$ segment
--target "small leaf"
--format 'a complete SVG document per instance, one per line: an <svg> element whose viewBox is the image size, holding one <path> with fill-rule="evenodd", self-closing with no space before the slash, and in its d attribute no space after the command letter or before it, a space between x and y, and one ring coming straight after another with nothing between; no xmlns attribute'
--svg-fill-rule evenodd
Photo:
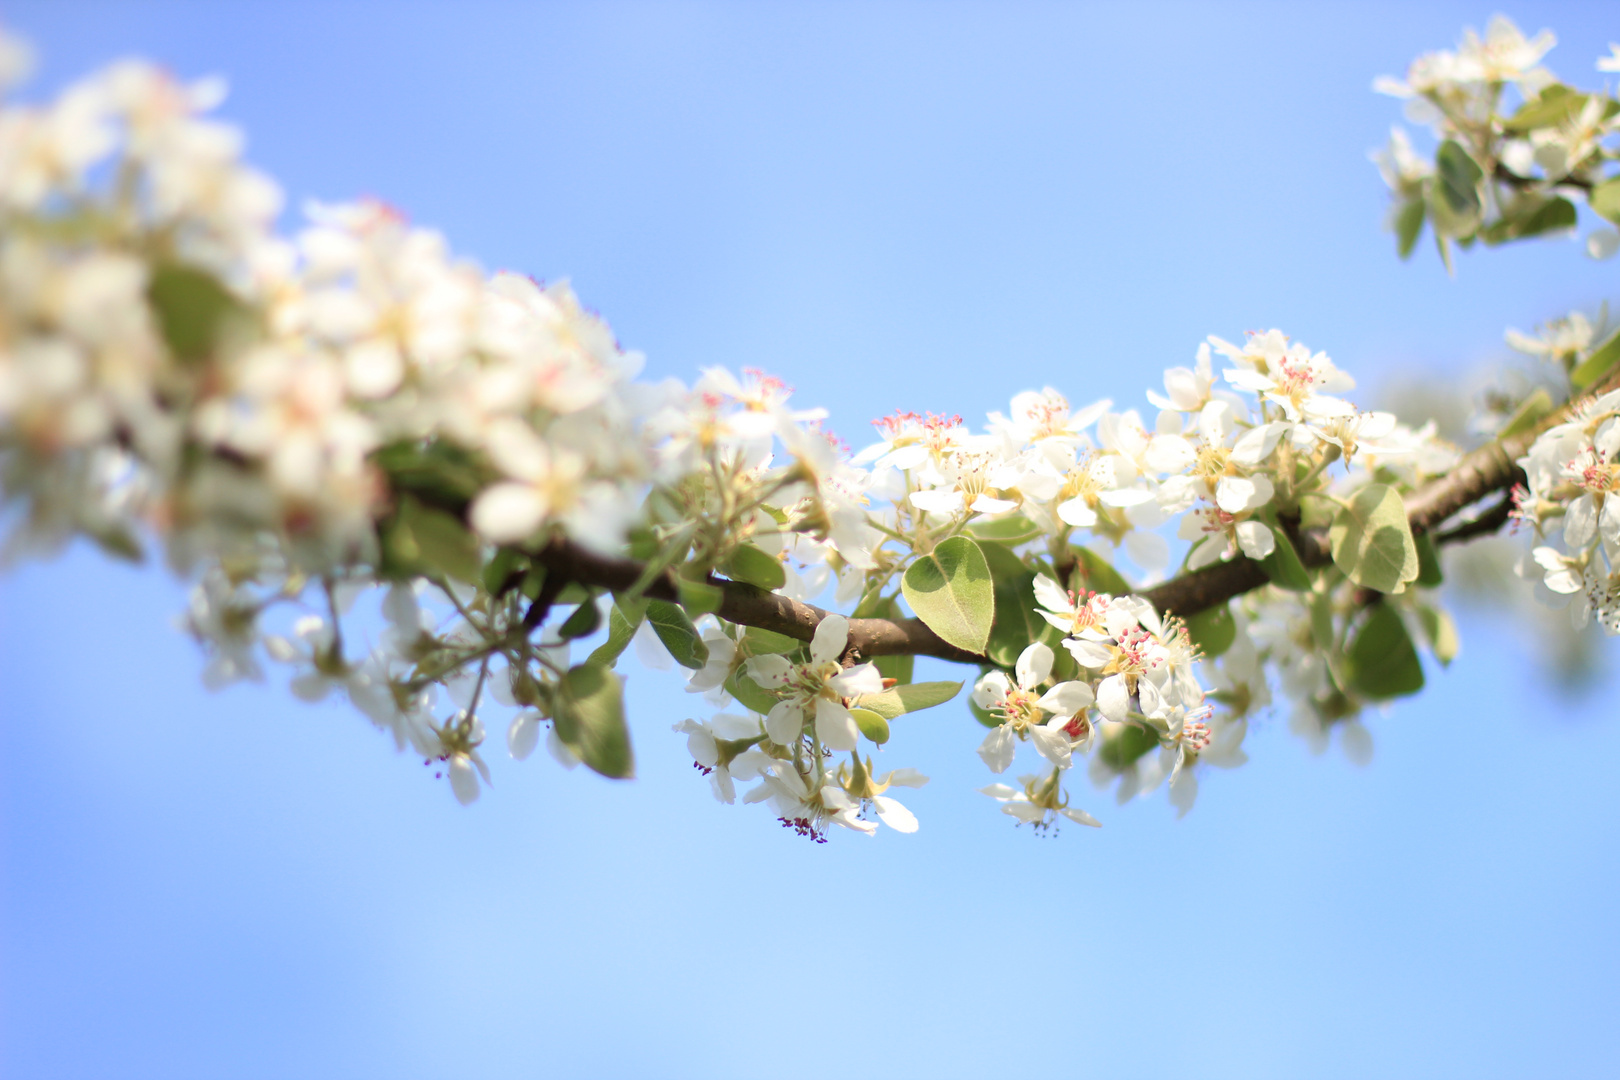
<svg viewBox="0 0 1620 1080"><path fill-rule="evenodd" d="M510 579L514 579L513 586L521 585L522 577L528 566L528 559L521 552L508 547L499 548L485 565L481 574L481 581L485 591L493 596L497 596Z"/></svg>
<svg viewBox="0 0 1620 1080"><path fill-rule="evenodd" d="M914 679L915 656L911 654L902 654L898 655L886 655L875 657L872 661L883 679L893 679L897 685L909 685Z"/></svg>
<svg viewBox="0 0 1620 1080"><path fill-rule="evenodd" d="M1425 533L1415 537L1419 559L1419 571L1416 580L1417 584L1426 588L1435 588L1443 583L1443 573L1439 558L1439 553L1430 534Z"/></svg>
<svg viewBox="0 0 1620 1080"><path fill-rule="evenodd" d="M706 582L677 577L676 584L680 605L693 616L716 612L719 608L723 598L723 593L719 588Z"/></svg>
<svg viewBox="0 0 1620 1080"><path fill-rule="evenodd" d="M759 627L749 627L745 630L744 639L752 655L771 654L784 654L793 652L806 644L800 640Z"/></svg>
<svg viewBox="0 0 1620 1080"><path fill-rule="evenodd" d="M616 600L610 609L608 617L608 639L590 654L587 662L604 667L611 667L629 645L645 616L646 602Z"/></svg>
<svg viewBox="0 0 1620 1080"><path fill-rule="evenodd" d="M1270 525L1275 541L1273 552L1259 562L1272 583L1283 589L1299 592L1309 592L1312 587L1312 580L1287 533L1280 526Z"/></svg>
<svg viewBox="0 0 1620 1080"><path fill-rule="evenodd" d="M1462 146L1454 140L1446 140L1439 148L1436 159L1439 195L1444 206L1458 216L1477 215L1482 207L1478 188L1484 172Z"/></svg>
<svg viewBox="0 0 1620 1080"><path fill-rule="evenodd" d="M1331 592L1324 592L1315 595L1312 599L1310 609L1312 640L1316 648L1325 653L1330 653L1334 646L1334 624Z"/></svg>
<svg viewBox="0 0 1620 1080"><path fill-rule="evenodd" d="M1460 642L1454 622L1449 613L1440 608L1424 605L1416 610L1433 654L1443 667L1447 666L1456 656L1460 648Z"/></svg>
<svg viewBox="0 0 1620 1080"><path fill-rule="evenodd" d="M1571 381L1578 390L1585 390L1601 381L1620 359L1620 331L1617 331L1593 350L1571 373Z"/></svg>
<svg viewBox="0 0 1620 1080"><path fill-rule="evenodd" d="M967 531L978 539L990 541L1020 540L1042 531L1031 519L1021 513L1015 513L989 520L977 519L967 527Z"/></svg>
<svg viewBox="0 0 1620 1080"><path fill-rule="evenodd" d="M1400 495L1389 485L1373 484L1359 491L1335 517L1330 530L1332 556L1335 564L1358 585L1384 593L1399 593L1406 583L1415 580L1419 571L1418 554Z"/></svg>
<svg viewBox="0 0 1620 1080"><path fill-rule="evenodd" d="M228 322L243 315L244 307L212 274L194 267L177 263L165 263L155 267L147 288L147 298L165 341L178 359L187 362L197 362L206 359L213 353Z"/></svg>
<svg viewBox="0 0 1620 1080"><path fill-rule="evenodd" d="M480 582L483 565L479 542L460 520L441 510L423 505L410 495L402 495L395 511L380 529L384 575L391 577L423 576L433 579L446 576L472 584Z"/></svg>
<svg viewBox="0 0 1620 1080"><path fill-rule="evenodd" d="M852 706L872 711L888 720L904 713L920 711L948 702L961 690L963 682L940 681L916 683L892 688L877 694L864 695L853 699Z"/></svg>
<svg viewBox="0 0 1620 1080"><path fill-rule="evenodd" d="M1398 245L1398 255L1403 260L1409 257L1421 235L1426 216L1426 201L1420 196L1407 200L1402 206L1395 219L1395 228Z"/></svg>
<svg viewBox="0 0 1620 1080"><path fill-rule="evenodd" d="M1620 177L1613 177L1596 186L1590 194L1588 202L1593 211L1607 219L1612 223L1620 224Z"/></svg>
<svg viewBox="0 0 1620 1080"><path fill-rule="evenodd" d="M1561 84L1554 84L1547 87L1535 98L1525 102L1514 114L1502 123L1506 131L1517 134L1526 133L1535 129L1560 125L1573 118L1585 105L1586 95L1574 92L1568 87Z"/></svg>
<svg viewBox="0 0 1620 1080"><path fill-rule="evenodd" d="M649 600L647 604L646 617L659 639L678 664L689 669L701 669L708 659L708 648L689 616L680 606L662 600Z"/></svg>
<svg viewBox="0 0 1620 1080"><path fill-rule="evenodd" d="M488 465L461 448L441 440L420 441L406 440L386 445L371 454L371 461L387 474L390 486L395 492L409 492L434 505L464 507L498 476Z"/></svg>
<svg viewBox="0 0 1620 1080"><path fill-rule="evenodd" d="M576 609L558 628L558 635L563 640L571 640L591 634L599 628L601 621L600 611L594 601L588 601L580 604Z"/></svg>
<svg viewBox="0 0 1620 1080"><path fill-rule="evenodd" d="M1098 756L1101 761L1115 771L1122 771L1160 745L1156 735L1135 724L1107 724L1105 728L1102 742L1098 750Z"/></svg>
<svg viewBox="0 0 1620 1080"><path fill-rule="evenodd" d="M552 700L554 726L559 739L586 764L600 774L612 778L631 778L634 774L633 755L624 716L621 681L617 675L599 665L587 663L571 668L560 681Z"/></svg>
<svg viewBox="0 0 1620 1080"><path fill-rule="evenodd" d="M752 712L762 715L768 714L777 703L778 698L761 687L751 678L738 669L724 683L725 688L739 703Z"/></svg>
<svg viewBox="0 0 1620 1080"><path fill-rule="evenodd" d="M1186 625L1194 645L1208 658L1217 657L1226 651L1236 640L1236 624L1228 605L1224 603L1201 611L1187 620Z"/></svg>
<svg viewBox="0 0 1620 1080"><path fill-rule="evenodd" d="M962 649L981 654L985 651L994 617L994 591L986 558L977 544L964 535L944 540L931 553L915 560L902 577L902 592L917 617L943 640Z"/></svg>
<svg viewBox="0 0 1620 1080"><path fill-rule="evenodd" d="M1133 590L1130 585L1108 561L1087 548L1077 546L1070 549L1078 561L1079 586L1092 591L1117 596L1129 595Z"/></svg>
<svg viewBox="0 0 1620 1080"><path fill-rule="evenodd" d="M1351 687L1368 698L1379 700L1414 694L1424 686L1424 678L1421 663L1400 614L1391 605L1381 602L1374 605L1349 647L1347 658Z"/></svg>
<svg viewBox="0 0 1620 1080"><path fill-rule="evenodd" d="M726 575L734 580L748 583L769 591L781 588L786 584L786 573L782 562L754 545L742 544L734 551L724 568Z"/></svg>
<svg viewBox="0 0 1620 1080"><path fill-rule="evenodd" d="M1498 433L1498 437L1506 438L1531 429L1544 417L1553 411L1555 405L1545 388L1537 388L1534 393L1528 396L1514 411Z"/></svg>
<svg viewBox="0 0 1620 1080"><path fill-rule="evenodd" d="M861 734L877 745L884 745L890 739L890 729L887 719L878 713L864 708L854 708L850 711Z"/></svg>

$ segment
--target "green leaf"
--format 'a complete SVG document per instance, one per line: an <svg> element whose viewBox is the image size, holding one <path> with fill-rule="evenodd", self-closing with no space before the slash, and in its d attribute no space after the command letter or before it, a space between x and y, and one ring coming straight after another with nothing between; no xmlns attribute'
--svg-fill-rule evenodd
<svg viewBox="0 0 1620 1080"><path fill-rule="evenodd" d="M739 703L752 712L762 715L768 714L779 700L776 696L765 690L739 668L724 683L725 688Z"/></svg>
<svg viewBox="0 0 1620 1080"><path fill-rule="evenodd" d="M1371 699L1380 700L1414 694L1424 686L1424 678L1421 663L1400 614L1391 605L1381 602L1374 605L1349 647L1347 658L1351 688Z"/></svg>
<svg viewBox="0 0 1620 1080"><path fill-rule="evenodd" d="M1075 546L1071 550L1078 561L1077 573L1080 578L1078 587L1118 597L1128 595L1133 591L1130 585L1112 566L1108 561L1086 547Z"/></svg>
<svg viewBox="0 0 1620 1080"><path fill-rule="evenodd" d="M1317 593L1312 599L1310 611L1312 639L1316 649L1330 653L1334 645L1334 624L1332 608L1332 597L1330 592Z"/></svg>
<svg viewBox="0 0 1620 1080"><path fill-rule="evenodd" d="M634 761L623 710L622 687L619 677L600 665L588 663L572 667L560 681L552 700L553 721L558 738L594 771L611 778L631 778L634 774Z"/></svg>
<svg viewBox="0 0 1620 1080"><path fill-rule="evenodd" d="M1050 629L1056 641L1057 631L1038 615L1034 589L1035 575L1012 550L1000 544L987 542L980 545L992 575L994 599L994 619L985 655L1001 667L1012 668L1021 652L1032 643L1045 637Z"/></svg>
<svg viewBox="0 0 1620 1080"><path fill-rule="evenodd" d="M608 617L608 637L606 642L596 648L586 662L604 667L611 667L629 645L645 616L646 602L616 600L610 609Z"/></svg>
<svg viewBox="0 0 1620 1080"><path fill-rule="evenodd" d="M1106 724L1104 735L1098 751L1100 760L1115 771L1122 771L1160 745L1156 735L1135 724Z"/></svg>
<svg viewBox="0 0 1620 1080"><path fill-rule="evenodd" d="M726 575L734 580L749 583L770 592L785 586L786 574L782 562L754 545L742 544L735 550L723 568Z"/></svg>
<svg viewBox="0 0 1620 1080"><path fill-rule="evenodd" d="M1526 133L1535 129L1560 125L1572 119L1585 105L1586 95L1574 92L1568 87L1561 84L1554 84L1544 89L1538 97L1525 102L1512 116L1503 122L1504 131L1517 134Z"/></svg>
<svg viewBox="0 0 1620 1080"><path fill-rule="evenodd" d="M1398 256L1404 260L1410 256L1421 234L1426 217L1426 206L1425 201L1421 196L1409 199L1402 205L1395 219L1395 228L1398 245Z"/></svg>
<svg viewBox="0 0 1620 1080"><path fill-rule="evenodd" d="M1335 564L1358 585L1384 593L1399 593L1406 583L1415 580L1419 571L1418 553L1400 494L1388 485L1374 484L1359 491L1335 517L1330 530L1332 556Z"/></svg>
<svg viewBox="0 0 1620 1080"><path fill-rule="evenodd" d="M719 588L706 582L677 577L676 584L680 605L687 612L695 616L714 612L718 610L723 598L723 593Z"/></svg>
<svg viewBox="0 0 1620 1080"><path fill-rule="evenodd" d="M563 640L571 640L591 634L599 628L601 621L600 611L595 601L588 601L580 604L572 614L558 627L558 635Z"/></svg>
<svg viewBox="0 0 1620 1080"><path fill-rule="evenodd" d="M1017 512L1005 516L989 520L978 519L967 526L967 531L978 539L990 541L1016 541L1042 531L1029 517Z"/></svg>
<svg viewBox="0 0 1620 1080"><path fill-rule="evenodd" d="M892 719L900 714L919 711L942 704L954 698L963 686L962 682L939 681L916 683L892 688L877 694L864 695L852 700L852 706L869 710L887 719Z"/></svg>
<svg viewBox="0 0 1620 1080"><path fill-rule="evenodd" d="M744 640L748 645L750 654L754 655L791 653L802 647L805 643L797 639L759 627L748 627L744 633Z"/></svg>
<svg viewBox="0 0 1620 1080"><path fill-rule="evenodd" d="M1483 171L1462 146L1454 140L1446 140L1438 149L1436 161L1439 193L1446 207L1458 215L1476 215L1482 206L1478 186L1483 178Z"/></svg>
<svg viewBox="0 0 1620 1080"><path fill-rule="evenodd" d="M211 273L181 263L163 263L155 268L147 287L147 298L164 339L177 358L187 363L206 360L214 351L227 325L232 319L244 317L245 308Z"/></svg>
<svg viewBox="0 0 1620 1080"><path fill-rule="evenodd" d="M1591 352L1571 373L1571 381L1578 390L1585 390L1601 381L1620 359L1620 330L1617 331Z"/></svg>
<svg viewBox="0 0 1620 1080"><path fill-rule="evenodd" d="M659 639L678 664L689 669L701 669L708 659L708 649L687 613L678 605L659 600L649 600L647 604L646 617Z"/></svg>
<svg viewBox="0 0 1620 1080"><path fill-rule="evenodd" d="M888 655L874 657L873 662L882 678L894 680L899 685L909 685L914 679L915 656L910 654Z"/></svg>
<svg viewBox="0 0 1620 1080"><path fill-rule="evenodd" d="M985 652L994 616L994 591L985 554L974 541L963 535L944 540L931 553L914 561L902 578L902 592L914 613L943 640L960 648L976 653Z"/></svg>
<svg viewBox="0 0 1620 1080"><path fill-rule="evenodd" d="M1577 211L1573 203L1562 197L1556 197L1541 204L1527 213L1516 215L1510 233L1511 239L1523 239L1554 232L1568 231L1577 227Z"/></svg>
<svg viewBox="0 0 1620 1080"><path fill-rule="evenodd" d="M1309 592L1312 587L1312 579L1286 532L1280 526L1270 525L1276 543L1272 553L1259 562L1272 583L1283 589L1299 592Z"/></svg>
<svg viewBox="0 0 1620 1080"><path fill-rule="evenodd" d="M399 500L395 511L379 530L384 576L399 578L419 575L434 578L448 576L464 582L476 584L480 581L483 566L479 542L460 520L441 510L423 505L412 496L404 495Z"/></svg>
<svg viewBox="0 0 1620 1080"><path fill-rule="evenodd" d="M121 560L136 564L144 563L144 553L138 538L130 530L116 523L108 523L96 527L88 528L86 533L104 553Z"/></svg>
<svg viewBox="0 0 1620 1080"><path fill-rule="evenodd" d="M1424 605L1416 610L1433 655L1445 668L1456 656L1460 647L1460 642L1454 622L1448 612L1440 608Z"/></svg>
<svg viewBox="0 0 1620 1080"><path fill-rule="evenodd" d="M481 581L485 591L496 597L509 579L514 579L514 587L520 584L529 564L527 557L517 550L507 547L499 548L485 565L481 573Z"/></svg>
<svg viewBox="0 0 1620 1080"><path fill-rule="evenodd" d="M1616 224L1620 224L1620 176L1606 180L1591 191L1588 201L1593 211Z"/></svg>
<svg viewBox="0 0 1620 1080"><path fill-rule="evenodd" d="M1188 619L1186 625L1194 645L1208 658L1217 657L1226 651L1236 639L1236 624L1228 604L1223 603L1200 612Z"/></svg>
<svg viewBox="0 0 1620 1080"><path fill-rule="evenodd" d="M1536 388L1515 410L1504 424L1498 435L1504 438L1519 434L1532 428L1544 417L1553 411L1555 405L1545 388Z"/></svg>
<svg viewBox="0 0 1620 1080"><path fill-rule="evenodd" d="M441 440L421 441L406 440L389 444L372 453L370 460L386 473L393 490L416 494L429 503L442 506L464 506L498 476L490 467L463 449Z"/></svg>
<svg viewBox="0 0 1620 1080"><path fill-rule="evenodd" d="M1419 571L1416 580L1417 584L1426 588L1435 588L1443 583L1443 573L1439 558L1438 551L1430 534L1425 533L1415 537L1419 559Z"/></svg>
<svg viewBox="0 0 1620 1080"><path fill-rule="evenodd" d="M887 719L878 713L864 708L853 708L850 712L861 734L877 745L884 745L890 739L890 729Z"/></svg>

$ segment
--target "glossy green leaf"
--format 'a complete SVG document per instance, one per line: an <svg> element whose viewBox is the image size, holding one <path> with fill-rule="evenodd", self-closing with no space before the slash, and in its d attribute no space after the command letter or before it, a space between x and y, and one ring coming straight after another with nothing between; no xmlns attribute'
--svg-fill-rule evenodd
<svg viewBox="0 0 1620 1080"><path fill-rule="evenodd" d="M975 653L983 653L987 645L994 615L994 592L986 557L976 542L963 535L944 540L931 552L913 562L902 577L902 592L915 615L945 642Z"/></svg>
<svg viewBox="0 0 1620 1080"><path fill-rule="evenodd" d="M1368 698L1379 700L1414 694L1424 686L1424 678L1421 663L1399 612L1391 604L1377 603L1372 608L1350 644L1346 658L1351 688Z"/></svg>
<svg viewBox="0 0 1620 1080"><path fill-rule="evenodd" d="M724 685L726 689L739 703L752 712L762 715L768 714L778 701L776 696L760 687L755 681L739 669L728 678Z"/></svg>
<svg viewBox="0 0 1620 1080"><path fill-rule="evenodd" d="M1292 591L1307 592L1311 590L1312 579L1285 530L1278 526L1270 525L1275 543L1272 553L1260 561L1261 566L1270 581L1278 587Z"/></svg>
<svg viewBox="0 0 1620 1080"><path fill-rule="evenodd" d="M877 694L864 695L852 700L852 706L870 710L888 720L904 713L920 711L948 702L958 694L963 686L962 682L939 681L916 683L892 688Z"/></svg>
<svg viewBox="0 0 1620 1080"><path fill-rule="evenodd" d="M985 655L1000 666L1012 668L1021 653L1033 642L1049 636L1048 630L1055 643L1057 632L1038 614L1034 590L1035 575L1012 550L1000 544L986 542L981 546L992 575L994 599L994 619Z"/></svg>
<svg viewBox="0 0 1620 1080"><path fill-rule="evenodd" d="M1108 561L1088 548L1076 546L1070 549L1078 561L1077 573L1080 580L1076 584L1080 588L1116 596L1128 595L1133 591L1130 585Z"/></svg>
<svg viewBox="0 0 1620 1080"><path fill-rule="evenodd" d="M608 639L590 654L588 663L610 668L629 645L645 616L646 602L616 600L609 610L608 619Z"/></svg>
<svg viewBox="0 0 1620 1080"><path fill-rule="evenodd" d="M1603 380L1620 360L1620 331L1617 331L1594 349L1571 373L1571 381L1578 390L1586 390Z"/></svg>
<svg viewBox="0 0 1620 1080"><path fill-rule="evenodd" d="M1334 518L1330 531L1333 562L1353 581L1363 587L1386 593L1399 593L1406 583L1415 580L1419 571L1418 553L1400 494L1388 485L1374 484L1356 493Z"/></svg>
<svg viewBox="0 0 1620 1080"><path fill-rule="evenodd" d="M1397 240L1399 257L1404 260L1410 256L1421 234L1426 218L1426 203L1422 197L1414 197L1404 202L1395 219L1395 229Z"/></svg>
<svg viewBox="0 0 1620 1080"><path fill-rule="evenodd" d="M734 580L748 583L772 592L786 584L786 572L782 562L759 548L750 544L743 544L736 549L726 563L724 569L725 574Z"/></svg>
<svg viewBox="0 0 1620 1080"><path fill-rule="evenodd" d="M1620 176L1605 181L1594 188L1589 197L1589 204L1594 211L1615 224L1620 224Z"/></svg>
<svg viewBox="0 0 1620 1080"><path fill-rule="evenodd" d="M716 612L719 608L723 598L722 592L719 588L704 581L698 581L677 577L676 584L680 605L687 612L694 616Z"/></svg>
<svg viewBox="0 0 1620 1080"><path fill-rule="evenodd" d="M793 652L805 645L803 641L759 627L749 627L745 630L744 639L751 655L774 654L784 654Z"/></svg>
<svg viewBox="0 0 1620 1080"><path fill-rule="evenodd" d="M967 530L974 538L990 541L1015 541L1041 532L1040 528L1029 518L1021 513L1015 513L989 520L979 519L968 525Z"/></svg>
<svg viewBox="0 0 1620 1080"><path fill-rule="evenodd" d="M1562 84L1554 84L1544 89L1537 97L1525 102L1514 114L1503 122L1503 127L1506 131L1517 134L1527 133L1538 128L1553 127L1563 124L1576 116L1585 105L1586 95L1574 92Z"/></svg>
<svg viewBox="0 0 1620 1080"><path fill-rule="evenodd" d="M651 600L647 602L646 617L659 639L678 664L689 669L701 669L708 659L708 648L689 616L680 606L662 600Z"/></svg>
<svg viewBox="0 0 1620 1080"><path fill-rule="evenodd" d="M599 628L602 620L600 610L594 601L588 601L580 604L558 628L558 635L563 640L571 640L591 634Z"/></svg>
<svg viewBox="0 0 1620 1080"><path fill-rule="evenodd" d="M244 317L245 307L212 274L194 267L177 263L163 263L154 269L147 288L147 298L163 338L177 358L188 363L205 360L213 353L230 321Z"/></svg>
<svg viewBox="0 0 1620 1080"><path fill-rule="evenodd" d="M851 714L862 735L877 745L883 745L890 739L890 729L887 719L877 712L863 708L852 708Z"/></svg>
<svg viewBox="0 0 1620 1080"><path fill-rule="evenodd" d="M421 575L433 579L445 576L469 583L479 583L483 567L480 546L476 538L460 520L441 510L423 505L411 495L401 495L393 514L383 524L380 530L384 576L397 578Z"/></svg>
<svg viewBox="0 0 1620 1080"><path fill-rule="evenodd" d="M553 721L558 738L587 765L600 774L612 778L631 778L634 774L634 760L624 714L621 681L616 674L597 664L587 663L571 668L560 681L552 698Z"/></svg>
<svg viewBox="0 0 1620 1080"><path fill-rule="evenodd" d="M1101 761L1115 771L1122 771L1160 745L1156 735L1135 724L1110 724L1105 726L1103 737L1097 752Z"/></svg>
<svg viewBox="0 0 1620 1080"><path fill-rule="evenodd" d="M1538 388L1517 407L1504 424L1497 435L1504 438L1513 436L1529 430L1554 409L1555 405L1545 388Z"/></svg>
<svg viewBox="0 0 1620 1080"><path fill-rule="evenodd" d="M1226 651L1236 639L1236 624L1228 604L1224 603L1201 611L1187 620L1186 625L1193 643L1206 658L1217 657Z"/></svg>

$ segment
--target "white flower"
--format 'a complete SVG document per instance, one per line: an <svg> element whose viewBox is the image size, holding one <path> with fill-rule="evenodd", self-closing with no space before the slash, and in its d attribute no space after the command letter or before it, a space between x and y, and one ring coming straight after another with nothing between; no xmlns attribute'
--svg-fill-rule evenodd
<svg viewBox="0 0 1620 1080"><path fill-rule="evenodd" d="M721 713L704 723L689 719L673 726L675 731L688 734L688 750L698 768L708 777L717 800L727 803L735 802L734 781L745 781L764 776L774 760L755 747L764 734L760 719L756 715L741 716Z"/></svg>
<svg viewBox="0 0 1620 1080"><path fill-rule="evenodd" d="M1055 657L1048 645L1035 641L1022 652L1015 665L1017 683L1015 687L1002 671L990 671L977 682L972 695L974 702L1000 720L1000 725L991 731L977 752L992 772L1002 773L1012 762L1016 739L1029 738L1045 758L1061 768L1068 768L1076 732L1070 730L1074 717L1093 703L1093 692L1087 684L1075 681L1062 682L1040 695L1037 688L1049 678Z"/></svg>
<svg viewBox="0 0 1620 1080"><path fill-rule="evenodd" d="M814 720L816 738L823 747L847 752L855 748L859 732L844 700L866 694L876 694L882 691L882 679L874 664L868 662L843 670L838 661L848 641L848 619L840 615L829 615L818 624L811 643L809 663L793 664L783 656L771 654L753 657L747 665L747 674L764 689L783 692L782 698L766 717L765 728L773 742L790 747L799 740L807 717Z"/></svg>
<svg viewBox="0 0 1620 1080"><path fill-rule="evenodd" d="M1093 827L1101 827L1101 823L1085 811L1068 807L1067 797L1056 784L1060 770L1054 770L1052 776L1043 781L1039 777L1028 775L1019 778L1023 791L998 782L978 790L1002 804L1002 812L1014 817L1021 823L1033 825L1037 830L1049 829L1059 815L1077 823Z"/></svg>

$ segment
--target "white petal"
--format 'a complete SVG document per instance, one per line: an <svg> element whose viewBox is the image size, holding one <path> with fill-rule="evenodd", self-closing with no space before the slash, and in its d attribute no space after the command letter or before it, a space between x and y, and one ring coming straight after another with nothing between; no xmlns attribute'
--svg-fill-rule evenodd
<svg viewBox="0 0 1620 1080"><path fill-rule="evenodd" d="M1051 649L1043 643L1035 642L1028 646L1017 659L1015 668L1019 686L1026 690L1032 690L1049 677L1055 658Z"/></svg>
<svg viewBox="0 0 1620 1080"><path fill-rule="evenodd" d="M477 799L480 794L479 780L470 761L464 754L454 754L447 763L448 776L455 798L463 805L468 805Z"/></svg>
<svg viewBox="0 0 1620 1080"><path fill-rule="evenodd" d="M803 710L798 703L782 700L775 705L765 719L765 726L767 733L772 741L785 746L792 746L801 734L803 726Z"/></svg>
<svg viewBox="0 0 1620 1080"><path fill-rule="evenodd" d="M1054 687L1039 699L1038 704L1044 711L1066 718L1073 717L1094 702L1094 695L1089 685L1078 681L1066 681Z"/></svg>
<svg viewBox="0 0 1620 1080"><path fill-rule="evenodd" d="M850 751L855 749L859 733L850 711L842 705L826 698L817 698L815 723L817 736L823 746L836 751Z"/></svg>
<svg viewBox="0 0 1620 1080"><path fill-rule="evenodd" d="M880 795L871 798L881 823L902 833L915 833L918 828L918 821L911 812L897 801Z"/></svg>
<svg viewBox="0 0 1620 1080"><path fill-rule="evenodd" d="M810 653L813 662L822 663L837 660L847 645L849 621L845 616L834 614L826 617L818 624L812 640Z"/></svg>
<svg viewBox="0 0 1620 1080"><path fill-rule="evenodd" d="M1077 823L1088 826L1100 828L1102 823L1090 814L1082 810L1067 808L1060 811L1064 816Z"/></svg>
<svg viewBox="0 0 1620 1080"><path fill-rule="evenodd" d="M1096 524L1097 515L1084 497L1076 496L1057 506L1057 514L1062 521L1074 527L1088 528Z"/></svg>
<svg viewBox="0 0 1620 1080"><path fill-rule="evenodd" d="M1116 722L1124 722L1128 718L1130 710L1130 699L1124 677L1116 674L1104 679L1097 689L1097 701L1098 707L1105 717Z"/></svg>
<svg viewBox="0 0 1620 1080"><path fill-rule="evenodd" d="M1241 548L1244 554L1253 559L1263 559L1271 555L1275 549L1275 538L1269 527L1259 521L1246 521L1237 524L1235 531Z"/></svg>
<svg viewBox="0 0 1620 1080"><path fill-rule="evenodd" d="M1596 534L1597 526L1597 517L1595 504L1591 494L1583 494L1571 502L1566 510L1564 537L1565 543L1573 552L1588 546Z"/></svg>
<svg viewBox="0 0 1620 1080"><path fill-rule="evenodd" d="M991 771L998 774L1004 772L1010 765L1014 757L1016 748L1014 736L1010 726L1004 724L990 731L978 749L977 753Z"/></svg>
<svg viewBox="0 0 1620 1080"><path fill-rule="evenodd" d="M1078 663L1085 668L1100 668L1106 666L1113 656L1113 648L1102 641L1070 638L1064 640L1063 644Z"/></svg>
<svg viewBox="0 0 1620 1080"><path fill-rule="evenodd" d="M518 760L525 760L533 751L538 743L540 728L539 722L540 714L530 709L515 716L508 730L508 744L510 756Z"/></svg>
<svg viewBox="0 0 1620 1080"><path fill-rule="evenodd" d="M1040 754L1059 768L1068 768L1071 764L1071 751L1072 743L1067 733L1059 727L1044 725L1030 728L1030 736ZM1059 717L1054 721L1061 725L1067 718Z"/></svg>
<svg viewBox="0 0 1620 1080"><path fill-rule="evenodd" d="M843 698L852 698L864 695L881 693L883 689L882 676L875 664L868 662L850 668L828 680L828 686Z"/></svg>

